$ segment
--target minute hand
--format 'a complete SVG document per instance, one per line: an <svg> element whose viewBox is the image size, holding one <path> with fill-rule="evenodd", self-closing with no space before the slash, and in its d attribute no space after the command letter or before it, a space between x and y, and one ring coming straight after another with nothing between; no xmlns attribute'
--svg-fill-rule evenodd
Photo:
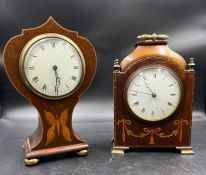
<svg viewBox="0 0 206 175"><path fill-rule="evenodd" d="M138 90L138 93L149 95L153 95L152 94L144 92L139 92Z"/></svg>
<svg viewBox="0 0 206 175"><path fill-rule="evenodd" d="M144 82L146 86L146 88L148 88L152 94L152 97L156 97L156 93L153 92L145 81Z"/></svg>
<svg viewBox="0 0 206 175"><path fill-rule="evenodd" d="M56 64L55 66L54 64L53 68L55 72L55 76L56 80L55 89L56 94L58 94L58 90L60 83L60 77L58 77L57 68Z"/></svg>
<svg viewBox="0 0 206 175"><path fill-rule="evenodd" d="M55 70L54 68L56 80L56 85L60 85L60 76L59 78L57 71L57 67Z"/></svg>

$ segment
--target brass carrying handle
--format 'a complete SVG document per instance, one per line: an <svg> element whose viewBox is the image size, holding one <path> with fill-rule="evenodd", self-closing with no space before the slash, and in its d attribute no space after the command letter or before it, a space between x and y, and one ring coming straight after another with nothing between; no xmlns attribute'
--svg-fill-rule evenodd
<svg viewBox="0 0 206 175"><path fill-rule="evenodd" d="M144 34L137 37L139 39L137 40L143 41L150 40L154 41L159 40L168 40L169 36L164 34L162 34L158 35L154 33L155 34L149 35L151 34Z"/></svg>

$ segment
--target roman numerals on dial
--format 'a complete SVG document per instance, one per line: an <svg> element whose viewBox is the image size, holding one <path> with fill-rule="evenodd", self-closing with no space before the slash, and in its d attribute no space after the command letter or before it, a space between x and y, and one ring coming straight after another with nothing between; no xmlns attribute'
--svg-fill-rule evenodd
<svg viewBox="0 0 206 175"><path fill-rule="evenodd" d="M24 62L25 74L26 78L28 81L34 92L41 94L41 96L45 96L53 98L65 96L70 94L76 88L77 88L84 73L83 68L84 68L82 63L83 61L81 57L82 54L78 51L80 49L75 48L74 45L64 39L56 37L49 37L38 40L30 46L30 48L27 52Z"/></svg>
<svg viewBox="0 0 206 175"><path fill-rule="evenodd" d="M76 81L77 77L76 76L72 76L71 79L74 81Z"/></svg>
<svg viewBox="0 0 206 175"><path fill-rule="evenodd" d="M127 102L133 114L145 120L152 121L158 121L168 117L175 111L178 106L180 102L181 96L181 85L179 82L178 78L175 73L171 71L166 68L163 68L158 66L154 66L154 67L143 69L134 74L128 79L132 79L128 83L127 88L128 86L127 93Z"/></svg>
<svg viewBox="0 0 206 175"><path fill-rule="evenodd" d="M35 66L31 66L30 65L29 70L34 70L35 68Z"/></svg>
<svg viewBox="0 0 206 175"><path fill-rule="evenodd" d="M45 50L44 46L41 44L39 46L41 50Z"/></svg>
<svg viewBox="0 0 206 175"><path fill-rule="evenodd" d="M47 87L47 85L45 83L42 87L42 90L45 91L46 91Z"/></svg>
<svg viewBox="0 0 206 175"><path fill-rule="evenodd" d="M36 77L33 77L33 82L36 83L37 83L39 79L38 76L34 76Z"/></svg>
<svg viewBox="0 0 206 175"><path fill-rule="evenodd" d="M137 96L137 91L133 90L130 90L132 96Z"/></svg>
<svg viewBox="0 0 206 175"><path fill-rule="evenodd" d="M170 102L168 102L167 105L172 106L172 103Z"/></svg>
<svg viewBox="0 0 206 175"><path fill-rule="evenodd" d="M55 48L55 42L51 42L52 49L53 48Z"/></svg>
<svg viewBox="0 0 206 175"><path fill-rule="evenodd" d="M175 84L173 83L168 86L171 87Z"/></svg>
<svg viewBox="0 0 206 175"><path fill-rule="evenodd" d="M37 56L30 53L29 55L35 58L36 56L37 58Z"/></svg>

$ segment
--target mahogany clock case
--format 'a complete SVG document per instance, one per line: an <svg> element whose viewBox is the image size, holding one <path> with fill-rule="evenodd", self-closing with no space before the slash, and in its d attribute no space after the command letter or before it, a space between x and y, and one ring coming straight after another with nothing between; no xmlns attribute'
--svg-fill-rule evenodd
<svg viewBox="0 0 206 175"><path fill-rule="evenodd" d="M192 101L194 81L194 71L188 71L183 68L185 68L184 64L179 65L164 56L156 56L140 57L129 66L129 63L123 61L121 66L123 70L119 72L114 70L114 125L115 129L114 134L114 147L171 147L186 146L190 146L191 135L192 109ZM143 67L154 64L155 65L160 65L168 68L174 71L179 78L182 83L183 87L182 98L179 106L173 114L165 120L157 122L148 122L137 119L131 112L126 104L124 97L125 82L127 82L129 77L137 70ZM134 54L131 58L135 59ZM177 128L181 127L181 130L177 129Z"/></svg>
<svg viewBox="0 0 206 175"><path fill-rule="evenodd" d="M28 99L32 105L36 108L39 114L39 121L38 127L34 133L27 139L25 141L23 146L25 153L26 158L31 159L64 152L87 150L89 146L73 132L72 122L72 118L73 110L75 106L79 100L80 96L84 93L91 83L95 73L96 69L96 55L93 47L89 41L85 38L79 36L77 32L71 31L62 27L50 16L49 18L44 24L40 26L35 28L27 29L23 30L21 35L16 36L9 40L4 50L4 64L8 77L18 92ZM22 51L26 44L34 38L41 35L46 33L50 33L50 37L54 32L55 36L58 34L68 38L74 42L78 46L81 51L83 56L83 60L85 65L83 78L81 82L74 92L70 95L63 98L55 99L51 99L43 98L32 91L23 80L23 78L20 73L20 69L23 69L20 65Z"/></svg>

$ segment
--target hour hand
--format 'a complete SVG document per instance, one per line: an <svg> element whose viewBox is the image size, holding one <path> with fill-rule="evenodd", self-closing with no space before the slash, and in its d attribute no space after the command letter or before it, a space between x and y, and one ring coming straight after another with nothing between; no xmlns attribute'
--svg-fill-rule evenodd
<svg viewBox="0 0 206 175"><path fill-rule="evenodd" d="M58 85L62 84L60 82L60 77L57 77L56 79L57 85Z"/></svg>
<svg viewBox="0 0 206 175"><path fill-rule="evenodd" d="M57 84L55 87L55 92L57 96L58 94L58 90L59 86Z"/></svg>

